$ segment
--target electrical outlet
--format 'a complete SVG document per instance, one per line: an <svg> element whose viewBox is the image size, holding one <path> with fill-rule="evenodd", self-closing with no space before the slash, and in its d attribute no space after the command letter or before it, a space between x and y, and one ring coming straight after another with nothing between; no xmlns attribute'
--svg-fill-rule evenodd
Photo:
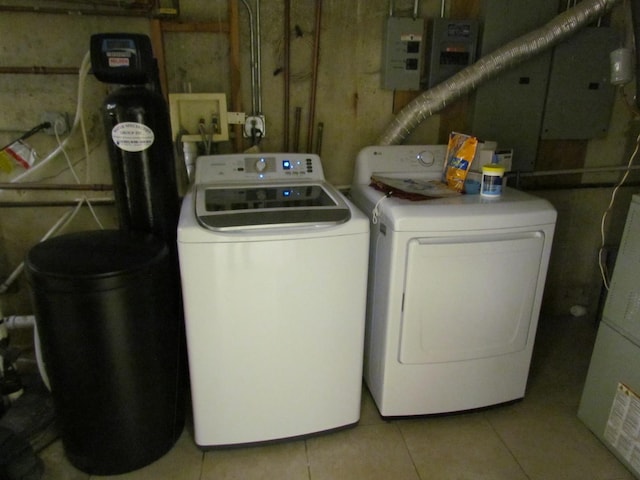
<svg viewBox="0 0 640 480"><path fill-rule="evenodd" d="M53 135L63 135L69 132L69 123L67 114L62 112L44 112L40 119L41 123L47 123L50 125L42 130L44 134Z"/></svg>
<svg viewBox="0 0 640 480"><path fill-rule="evenodd" d="M243 136L246 138L264 138L266 134L265 121L264 115L257 116L247 116L245 120Z"/></svg>

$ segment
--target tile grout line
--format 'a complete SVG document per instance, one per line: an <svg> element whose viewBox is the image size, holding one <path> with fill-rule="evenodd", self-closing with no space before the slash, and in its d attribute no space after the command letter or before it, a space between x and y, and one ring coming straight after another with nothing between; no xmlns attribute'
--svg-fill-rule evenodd
<svg viewBox="0 0 640 480"><path fill-rule="evenodd" d="M307 469L308 480L312 480L311 468L310 463L308 447L308 441L306 438L304 441L305 450L305 454Z"/></svg>
<svg viewBox="0 0 640 480"><path fill-rule="evenodd" d="M512 450L508 445L500 434L496 429L486 414L482 413L483 418L489 425L491 429L505 448L506 448L510 455L517 464L520 469L527 479L531 480L531 478L518 459Z"/></svg>
<svg viewBox="0 0 640 480"><path fill-rule="evenodd" d="M200 464L200 469L198 477L198 480L203 480L204 466L205 454L206 452L202 450L200 450L201 457Z"/></svg>
<svg viewBox="0 0 640 480"><path fill-rule="evenodd" d="M394 426L398 431L400 434L404 444L407 452L410 458L415 471L416 475L419 480L422 480L422 476L420 474L414 458L409 447L406 439L402 431L402 430L397 422L392 422Z"/></svg>

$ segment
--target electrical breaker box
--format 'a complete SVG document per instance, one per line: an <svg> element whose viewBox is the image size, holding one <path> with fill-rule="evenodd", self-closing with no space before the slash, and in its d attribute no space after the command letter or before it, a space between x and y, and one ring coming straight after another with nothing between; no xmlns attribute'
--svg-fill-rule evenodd
<svg viewBox="0 0 640 480"><path fill-rule="evenodd" d="M513 170L532 171L535 165L548 83L548 77L551 61L551 51L545 51L515 66L479 86L474 94L474 103L471 116L471 133L480 138L489 138L496 141L500 148L513 148ZM483 0L479 18L482 25L482 31L479 37L479 57L486 55L509 42L543 25L557 15L558 0Z"/></svg>
<svg viewBox="0 0 640 480"><path fill-rule="evenodd" d="M382 88L396 90L420 90L424 53L424 20L419 18L389 16L386 21L386 28L385 32L381 74L382 80Z"/></svg>
<svg viewBox="0 0 640 480"><path fill-rule="evenodd" d="M590 27L583 30L573 37L555 47L550 73L550 77L542 125L541 139L589 139L605 136L608 130L615 96L615 87L610 83L609 54L621 44L618 31L608 27Z"/></svg>
<svg viewBox="0 0 640 480"><path fill-rule="evenodd" d="M435 18L433 22L430 37L430 53L428 61L428 70L427 83L429 88L438 84L475 62L478 38L478 20L459 20L443 18Z"/></svg>

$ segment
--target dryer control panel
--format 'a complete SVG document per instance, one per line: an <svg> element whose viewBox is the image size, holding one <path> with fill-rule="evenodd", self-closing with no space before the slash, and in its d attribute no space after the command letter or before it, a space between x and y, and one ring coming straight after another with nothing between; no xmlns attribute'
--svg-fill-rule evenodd
<svg viewBox="0 0 640 480"><path fill-rule="evenodd" d="M238 181L254 181L258 182L265 181L275 181L296 179L301 180L325 180L320 159L317 155L309 154L298 154L267 153L263 154L238 154L201 156L196 160L195 184L227 183Z"/></svg>
<svg viewBox="0 0 640 480"><path fill-rule="evenodd" d="M401 146L390 145L386 146L371 146L363 148L359 153L356 160L353 184L369 184L371 175L375 173L389 176L400 175L414 178L425 177L433 177L437 178L442 174L447 149L447 145L405 145Z"/></svg>

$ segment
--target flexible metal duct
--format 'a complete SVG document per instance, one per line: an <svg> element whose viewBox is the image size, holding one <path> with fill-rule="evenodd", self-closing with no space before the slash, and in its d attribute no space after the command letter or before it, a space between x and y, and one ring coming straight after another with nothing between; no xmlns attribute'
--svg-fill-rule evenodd
<svg viewBox="0 0 640 480"><path fill-rule="evenodd" d="M457 99L476 88L484 82L496 76L501 72L526 60L566 39L583 27L593 22L610 10L620 0L585 0L559 15L542 27L518 38L480 59L474 64L459 72L447 80L424 92L399 112L376 142L380 145L400 144L421 122Z"/></svg>

